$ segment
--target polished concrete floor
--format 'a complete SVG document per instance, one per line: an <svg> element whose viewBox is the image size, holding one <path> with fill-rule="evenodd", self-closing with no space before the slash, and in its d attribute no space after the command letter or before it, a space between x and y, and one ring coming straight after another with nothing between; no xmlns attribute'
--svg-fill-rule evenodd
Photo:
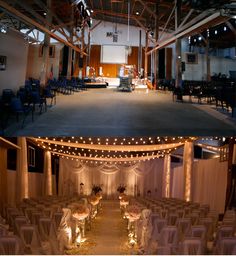
<svg viewBox="0 0 236 256"><path fill-rule="evenodd" d="M222 113L215 109L214 105L191 103L190 104L188 98L184 98L184 103L172 101L172 94L167 92L139 90L133 91L132 93L122 92L118 92L112 89L92 89L87 91L74 93L73 95L61 95L57 96L57 104L50 108L49 107L47 112L40 115L37 115L33 124L28 116L25 127L21 129L20 124L11 125L5 132L5 136L79 136L152 136L156 135L163 136L185 136L219 136L217 135L231 136L236 135L236 120L230 117L230 114Z"/></svg>

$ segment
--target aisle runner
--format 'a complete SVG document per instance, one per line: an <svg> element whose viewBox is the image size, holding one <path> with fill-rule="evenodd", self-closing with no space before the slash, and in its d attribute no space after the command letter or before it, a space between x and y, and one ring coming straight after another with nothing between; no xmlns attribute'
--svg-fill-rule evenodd
<svg viewBox="0 0 236 256"><path fill-rule="evenodd" d="M132 254L132 249L129 248L127 244L128 237L127 232L126 220L122 219L118 201L106 201L102 200L102 208L93 222L91 231L86 231L86 237L87 239L81 246L78 250L73 250L66 252L69 254L88 254L92 255L99 254L107 255L116 254Z"/></svg>

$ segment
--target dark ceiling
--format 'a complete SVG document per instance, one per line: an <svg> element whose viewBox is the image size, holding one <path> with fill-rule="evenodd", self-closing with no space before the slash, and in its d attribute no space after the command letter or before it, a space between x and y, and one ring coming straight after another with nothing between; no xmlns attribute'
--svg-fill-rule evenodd
<svg viewBox="0 0 236 256"><path fill-rule="evenodd" d="M166 31L173 32L175 29L175 15L170 16L175 5L175 0L95 0L85 0L88 9L93 10L92 19L108 21L118 24L128 24L128 12L130 19L129 18L130 24L144 29L148 29L155 31L156 20L158 20L160 32L164 27ZM190 0L192 1L182 0L181 17L182 22L192 9L191 14L187 20L190 21L203 12L208 8L216 11L222 8L226 8L229 4L235 8L235 4L234 0L229 1L215 0ZM55 26L61 24L66 27L77 26L78 22L78 11L74 14L75 6L71 4L75 1L74 0L52 0L52 4L50 9L54 15L52 22ZM45 26L45 15L47 11L47 7L46 6L47 0L6 0L5 2L12 6L24 14ZM226 23L227 29L223 34L219 33L214 37L210 43L214 47L224 48L236 46L236 30L235 19L229 20L230 28ZM0 10L0 22L9 17L8 13L6 11L5 15L1 15L2 7ZM213 30L218 24L212 23L209 28ZM199 31L195 31L195 35L198 35ZM206 31L206 27L205 30L200 32L204 34ZM159 7L156 11L157 2ZM18 17L11 16L13 19ZM236 12L234 8L232 12Z"/></svg>

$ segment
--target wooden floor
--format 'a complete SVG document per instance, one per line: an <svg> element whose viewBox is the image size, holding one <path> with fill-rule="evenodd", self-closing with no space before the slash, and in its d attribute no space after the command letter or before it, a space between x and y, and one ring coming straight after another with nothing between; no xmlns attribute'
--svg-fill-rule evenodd
<svg viewBox="0 0 236 256"><path fill-rule="evenodd" d="M13 125L5 131L5 136L156 136L231 136L236 135L236 120L231 118L229 113L222 113L218 110L216 110L214 105L201 104L193 103L189 103L188 98L184 98L184 103L172 101L172 94L167 92L136 90L132 92L118 92L113 89L91 89L86 91L74 93L73 95L61 95L57 96L57 104L50 108L49 107L47 112L40 115L36 113L34 123L31 122L30 116L27 118L25 127L21 130L21 123Z"/></svg>

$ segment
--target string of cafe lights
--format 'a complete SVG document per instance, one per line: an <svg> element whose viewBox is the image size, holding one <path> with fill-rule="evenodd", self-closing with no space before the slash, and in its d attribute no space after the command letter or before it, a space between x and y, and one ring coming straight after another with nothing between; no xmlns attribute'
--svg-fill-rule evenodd
<svg viewBox="0 0 236 256"><path fill-rule="evenodd" d="M74 160L102 162L137 162L155 159L166 156L164 154L169 154L181 146L183 146L184 141L195 140L195 137L129 137L119 138L81 137L71 137L49 138L47 137L43 138L39 137L37 138L31 138L39 147L49 151L54 155L64 158Z"/></svg>
<svg viewBox="0 0 236 256"><path fill-rule="evenodd" d="M97 164L98 163L133 163L151 160L164 157L166 154L170 154L178 148L182 146L187 141L196 141L197 139L201 139L201 141L207 141L218 140L223 142L227 139L224 137L205 137L201 138L191 137L129 137L119 138L79 137L69 137L49 138L47 137L43 138L40 137L36 138L30 138L40 147L51 152L52 154L59 157L83 162L88 163L88 162ZM198 144L201 146L216 151L221 151L217 147L209 145ZM155 142L158 149L154 150L148 150L148 144L155 148ZM126 146L134 145L135 150L126 150ZM96 149L96 146L100 146L100 149ZM108 147L109 149L103 148L103 146ZM160 150L160 146L165 148ZM164 143L164 147L160 145ZM110 149L112 145L113 150ZM138 150L136 148L139 147Z"/></svg>

